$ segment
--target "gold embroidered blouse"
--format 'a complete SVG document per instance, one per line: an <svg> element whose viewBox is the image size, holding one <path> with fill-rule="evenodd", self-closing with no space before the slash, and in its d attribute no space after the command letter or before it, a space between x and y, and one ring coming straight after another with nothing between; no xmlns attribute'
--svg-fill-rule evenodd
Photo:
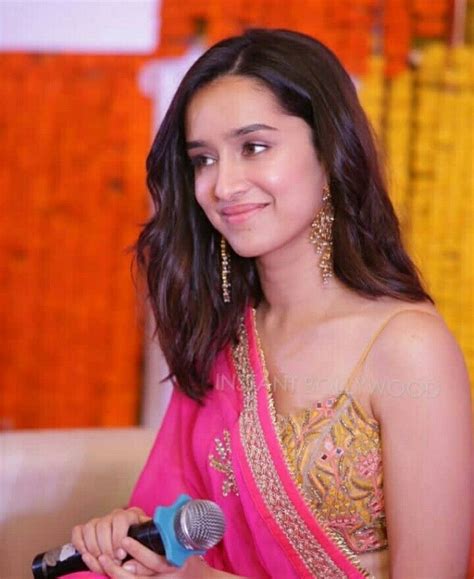
<svg viewBox="0 0 474 579"><path fill-rule="evenodd" d="M387 547L387 541L383 497L380 430L377 422L368 416L349 392L343 391L338 395L316 402L313 407L290 416L277 416L277 425L282 443L293 471L312 502L318 519L335 532L352 552L359 554Z"/></svg>

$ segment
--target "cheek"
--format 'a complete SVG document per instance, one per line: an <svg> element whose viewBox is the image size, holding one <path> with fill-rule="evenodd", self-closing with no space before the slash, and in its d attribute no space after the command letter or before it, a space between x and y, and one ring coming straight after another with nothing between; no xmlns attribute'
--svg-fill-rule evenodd
<svg viewBox="0 0 474 579"><path fill-rule="evenodd" d="M318 199L321 194L321 190L324 183L324 174L319 164L315 162L313 158L307 154L295 152L291 161L284 167L275 167L274 171L267 173L267 180L268 186L274 190L282 202L309 206L318 205Z"/></svg>
<svg viewBox="0 0 474 579"><path fill-rule="evenodd" d="M209 195L207 191L207 188L203 185L202 180L198 179L194 179L194 196L198 204L199 204L206 214L208 213L210 203L209 202Z"/></svg>
<svg viewBox="0 0 474 579"><path fill-rule="evenodd" d="M211 190L207 179L200 175L195 177L194 182L194 191L196 200L199 205L205 210L210 206L211 196L210 192Z"/></svg>
<svg viewBox="0 0 474 579"><path fill-rule="evenodd" d="M263 190L272 196L274 202L277 207L284 208L292 213L298 213L300 208L317 203L319 181L314 171L308 171L308 167L301 163L295 161L290 170L281 166L276 166L270 170L262 172L255 176L255 183Z"/></svg>
<svg viewBox="0 0 474 579"><path fill-rule="evenodd" d="M294 150L289 147L282 153L271 158L271 161L264 164L260 164L250 176L252 181L258 184L262 187L274 192L279 195L286 194L290 196L297 190L318 189L319 187L322 175L322 170L319 164L315 161L313 150L299 150L296 146Z"/></svg>
<svg viewBox="0 0 474 579"><path fill-rule="evenodd" d="M217 229L219 228L218 218L216 214L214 204L212 183L208 177L207 178L200 176L195 178L194 191L195 200L204 212L210 223Z"/></svg>

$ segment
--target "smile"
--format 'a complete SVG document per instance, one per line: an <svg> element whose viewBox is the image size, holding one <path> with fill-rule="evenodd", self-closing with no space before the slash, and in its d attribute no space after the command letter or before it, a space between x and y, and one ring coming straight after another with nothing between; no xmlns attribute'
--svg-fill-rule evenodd
<svg viewBox="0 0 474 579"><path fill-rule="evenodd" d="M269 204L265 203L261 203L259 204L243 204L230 207L223 209L221 213L222 216L225 221L230 224L235 224L244 222L264 208Z"/></svg>

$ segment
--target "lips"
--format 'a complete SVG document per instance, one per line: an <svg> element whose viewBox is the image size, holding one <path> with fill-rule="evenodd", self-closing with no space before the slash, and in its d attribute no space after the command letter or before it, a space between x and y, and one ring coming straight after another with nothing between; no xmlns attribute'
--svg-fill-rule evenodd
<svg viewBox="0 0 474 579"><path fill-rule="evenodd" d="M245 221L266 207L269 203L242 203L239 205L232 205L228 207L224 207L221 211L221 214L224 219L228 223L232 224L241 223Z"/></svg>
<svg viewBox="0 0 474 579"><path fill-rule="evenodd" d="M245 204L241 204L224 208L221 211L222 215L227 216L240 215L265 207L268 203L247 203Z"/></svg>

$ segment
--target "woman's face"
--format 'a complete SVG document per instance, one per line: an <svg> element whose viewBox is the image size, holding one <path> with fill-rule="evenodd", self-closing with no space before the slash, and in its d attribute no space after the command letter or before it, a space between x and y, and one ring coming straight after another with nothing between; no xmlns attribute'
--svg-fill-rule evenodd
<svg viewBox="0 0 474 579"><path fill-rule="evenodd" d="M270 90L256 81L244 76L229 75L218 79L200 89L191 100L186 113L186 137L188 154L194 167L195 191L196 199L212 224L227 240L237 254L246 257L260 257L285 247L295 247L304 242L307 246L311 223L321 205L322 189L326 182L326 176L313 145L311 129L302 119L283 112L276 98Z"/></svg>

